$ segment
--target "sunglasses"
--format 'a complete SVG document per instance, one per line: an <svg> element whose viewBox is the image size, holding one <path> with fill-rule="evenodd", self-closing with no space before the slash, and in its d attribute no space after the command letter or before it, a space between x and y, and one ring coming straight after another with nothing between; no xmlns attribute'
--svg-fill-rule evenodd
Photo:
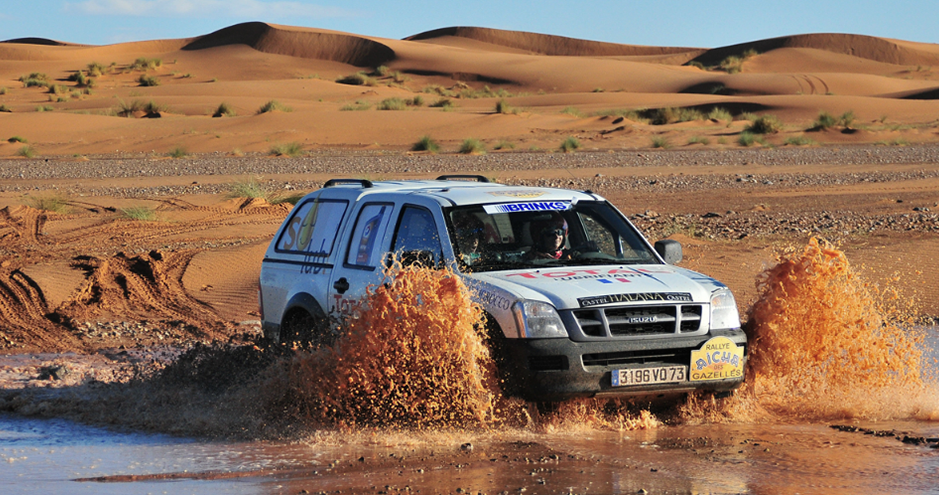
<svg viewBox="0 0 939 495"><path fill-rule="evenodd" d="M542 235L546 237L551 236L562 237L566 234L564 229L550 229L552 230L547 230L543 231Z"/></svg>

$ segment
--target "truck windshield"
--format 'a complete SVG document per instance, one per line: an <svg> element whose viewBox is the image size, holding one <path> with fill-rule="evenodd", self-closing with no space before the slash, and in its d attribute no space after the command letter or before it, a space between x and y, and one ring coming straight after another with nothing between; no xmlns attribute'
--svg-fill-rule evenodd
<svg viewBox="0 0 939 495"><path fill-rule="evenodd" d="M448 226L454 251L463 269L475 272L547 266L567 266L601 264L654 264L660 262L639 233L608 202L586 201L574 202L553 201L549 202L521 202L479 205L452 208L447 213Z"/></svg>

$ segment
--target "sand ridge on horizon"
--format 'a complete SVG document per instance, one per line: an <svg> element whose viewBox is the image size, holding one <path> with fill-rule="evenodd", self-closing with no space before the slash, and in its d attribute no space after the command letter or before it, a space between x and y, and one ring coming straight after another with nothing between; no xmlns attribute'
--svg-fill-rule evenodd
<svg viewBox="0 0 939 495"><path fill-rule="evenodd" d="M0 157L89 155L123 152L165 155L174 150L190 153L269 153L277 144L294 143L301 149L355 149L408 150L424 135L440 143L442 152L456 152L464 140L474 137L493 150L555 150L570 136L586 149L623 149L661 147L741 147L740 136L757 116L772 115L782 121L780 130L745 145L770 146L839 143L907 144L939 141L939 45L848 34L806 34L754 41L710 49L627 45L478 27L445 27L397 40L318 29L250 22L196 37L93 46L33 38L0 42L0 153ZM820 111L835 117L830 126L816 126ZM260 111L271 100L279 104L273 112Z"/></svg>

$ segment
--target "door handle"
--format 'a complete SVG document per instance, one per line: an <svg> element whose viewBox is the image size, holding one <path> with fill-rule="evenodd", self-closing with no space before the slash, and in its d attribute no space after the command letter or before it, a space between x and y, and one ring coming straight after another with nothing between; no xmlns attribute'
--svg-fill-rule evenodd
<svg viewBox="0 0 939 495"><path fill-rule="evenodd" d="M336 281L333 285L334 289L340 294L343 294L351 287L348 281L344 276Z"/></svg>

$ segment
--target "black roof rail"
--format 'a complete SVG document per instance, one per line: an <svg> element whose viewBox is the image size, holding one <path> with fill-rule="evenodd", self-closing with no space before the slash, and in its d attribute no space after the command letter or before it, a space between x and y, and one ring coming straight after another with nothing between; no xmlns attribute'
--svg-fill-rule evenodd
<svg viewBox="0 0 939 495"><path fill-rule="evenodd" d="M474 181L478 182L489 183L490 181L489 179L483 176L479 175L457 174L451 174L449 175L442 175L436 178L436 180L455 180Z"/></svg>
<svg viewBox="0 0 939 495"><path fill-rule="evenodd" d="M371 181L363 179L343 178L337 179L331 179L326 182L323 187L326 188L341 185L359 185L364 188L370 188L374 186Z"/></svg>

